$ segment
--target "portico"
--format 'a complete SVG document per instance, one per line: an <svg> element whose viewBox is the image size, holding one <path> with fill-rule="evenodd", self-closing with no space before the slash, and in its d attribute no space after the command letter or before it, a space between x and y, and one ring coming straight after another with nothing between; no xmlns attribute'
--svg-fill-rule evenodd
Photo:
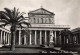
<svg viewBox="0 0 80 55"><path fill-rule="evenodd" d="M53 44L56 45L61 45L62 41L61 43L61 35L59 35L61 31L62 30L71 28L67 25L55 25L54 20L54 16L55 14L43 8L39 8L39 9L32 11L31 10L28 14L29 20L28 20L31 25L28 29L29 31L29 35L28 37L25 33L22 37L22 33L24 33L21 31L26 30L25 28L21 29L19 28L17 29L19 34L17 37L19 39L15 40L17 41L19 45L23 45L21 44L26 45L49 45L50 43L50 41L55 43ZM52 32L52 36L51 34Z"/></svg>
<svg viewBox="0 0 80 55"><path fill-rule="evenodd" d="M27 45L25 46L30 45L40 45L38 46L43 45L51 46L50 45L50 43L52 43L56 46L57 45L61 45L62 43L62 38L60 34L61 31L65 29L69 29L70 27L67 25L55 25L54 18L55 13L54 15L54 13L47 10L43 8L39 8L39 9L32 11L31 10L28 14L29 20L28 21L31 25L29 28L28 26L28 31L29 29L28 33L24 32L27 30L26 28L22 28L21 30L21 28L17 28L16 33L15 41L15 45ZM0 44L6 45L10 45L11 43L11 36L9 35L11 35L9 30L2 28L0 28ZM68 40L69 39L65 39L67 37L64 37L64 42L63 40L64 44L66 43L66 40L67 40L67 44L68 42ZM74 40L75 42L77 38L75 37L72 39L76 39Z"/></svg>
<svg viewBox="0 0 80 55"><path fill-rule="evenodd" d="M28 28L29 30L31 32L29 33L29 37L28 38L26 36L24 36L24 45L49 45L50 42L50 34L51 34L51 31L53 33L53 41L55 45L61 45L61 35L58 34L61 32L61 30L68 29L69 28L69 26L63 26L63 25L62 26L59 26L59 27L56 25L50 28L50 25L49 26L47 25L47 27L43 25L44 26L38 27L39 26L39 24L35 24L36 25ZM20 28L17 29L19 30L19 45L23 45L21 44L22 43L22 40L21 40L23 38L21 37L21 30L25 30L25 29L20 29ZM28 42L27 42L27 39L28 39ZM29 43L29 44L26 44ZM54 27L56 27L54 28ZM58 28L56 29L56 28ZM37 25L38 25L38 26ZM36 27L37 26L37 27ZM21 40L21 41L20 41Z"/></svg>
<svg viewBox="0 0 80 55"><path fill-rule="evenodd" d="M10 45L10 40L11 42L10 38L11 36L10 35L10 31L4 28L0 28L0 44L5 45Z"/></svg>

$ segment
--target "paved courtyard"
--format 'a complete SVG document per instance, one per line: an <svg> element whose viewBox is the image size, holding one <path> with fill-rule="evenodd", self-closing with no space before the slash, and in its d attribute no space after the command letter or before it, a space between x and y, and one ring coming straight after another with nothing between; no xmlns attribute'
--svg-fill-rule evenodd
<svg viewBox="0 0 80 55"><path fill-rule="evenodd" d="M10 48L0 48L0 53L54 53L58 54L59 53L60 54L64 52L60 52L59 48L57 51L57 48L53 49L49 48L16 48L15 51L10 51ZM78 55L80 54L76 54L66 53L65 55L67 54L72 55Z"/></svg>
<svg viewBox="0 0 80 55"><path fill-rule="evenodd" d="M58 50L47 48L34 48L30 47L32 48L16 48L15 51L10 51L10 48L0 48L0 53L49 53L51 51L57 52Z"/></svg>

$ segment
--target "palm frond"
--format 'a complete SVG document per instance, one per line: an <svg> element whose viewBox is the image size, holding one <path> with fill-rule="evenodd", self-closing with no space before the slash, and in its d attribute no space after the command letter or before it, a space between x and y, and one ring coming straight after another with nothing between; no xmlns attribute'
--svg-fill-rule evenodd
<svg viewBox="0 0 80 55"><path fill-rule="evenodd" d="M17 21L17 18L20 12L18 11L19 9L19 7L16 11L16 16L15 17Z"/></svg>
<svg viewBox="0 0 80 55"><path fill-rule="evenodd" d="M20 18L18 18L22 16L27 13L23 12L19 14L17 18L18 21Z"/></svg>
<svg viewBox="0 0 80 55"><path fill-rule="evenodd" d="M22 19L17 22L21 22L25 20L26 19Z"/></svg>
<svg viewBox="0 0 80 55"><path fill-rule="evenodd" d="M20 16L27 13L24 12L20 13L19 17Z"/></svg>
<svg viewBox="0 0 80 55"><path fill-rule="evenodd" d="M23 18L23 16L20 16L18 17L17 18L18 21Z"/></svg>
<svg viewBox="0 0 80 55"><path fill-rule="evenodd" d="M21 29L24 28L26 28L22 26L20 22L19 25Z"/></svg>
<svg viewBox="0 0 80 55"><path fill-rule="evenodd" d="M14 6L14 17L16 17L16 8Z"/></svg>
<svg viewBox="0 0 80 55"><path fill-rule="evenodd" d="M17 11L15 7L14 6L13 14L13 18L16 19Z"/></svg>
<svg viewBox="0 0 80 55"><path fill-rule="evenodd" d="M6 10L2 12L0 12L0 20L1 18L0 22L4 22L6 24L1 24L0 26L7 26L5 25L10 24L12 27L12 24L18 25L22 28L24 28L25 25L29 27L30 25L31 24L24 21L25 19L26 18L22 15L27 14L25 12L21 12L21 14L18 10L20 9L16 9L15 6L13 10L11 10L7 8L3 8ZM22 25L25 24L24 26ZM26 28L26 27L25 26L25 28Z"/></svg>
<svg viewBox="0 0 80 55"><path fill-rule="evenodd" d="M8 13L12 12L11 11L10 9L6 8L3 9Z"/></svg>
<svg viewBox="0 0 80 55"><path fill-rule="evenodd" d="M6 23L4 24L0 24L0 27L3 27L4 25L4 27L10 23Z"/></svg>
<svg viewBox="0 0 80 55"><path fill-rule="evenodd" d="M7 17L8 15L11 20L13 17L12 11L10 9L6 8L4 8L7 14Z"/></svg>
<svg viewBox="0 0 80 55"><path fill-rule="evenodd" d="M30 23L23 21L18 24L24 24L28 26L28 27L31 26Z"/></svg>
<svg viewBox="0 0 80 55"><path fill-rule="evenodd" d="M9 22L6 20L0 20L0 22L7 23Z"/></svg>
<svg viewBox="0 0 80 55"><path fill-rule="evenodd" d="M6 19L4 20L10 21L10 18L4 13L2 13L1 18L2 19Z"/></svg>
<svg viewBox="0 0 80 55"><path fill-rule="evenodd" d="M20 21L18 22L25 20L25 19L22 15L18 21Z"/></svg>

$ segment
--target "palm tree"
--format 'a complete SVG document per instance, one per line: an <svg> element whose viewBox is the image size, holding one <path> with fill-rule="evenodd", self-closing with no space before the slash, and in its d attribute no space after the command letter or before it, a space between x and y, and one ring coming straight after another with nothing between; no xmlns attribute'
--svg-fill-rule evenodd
<svg viewBox="0 0 80 55"><path fill-rule="evenodd" d="M16 32L16 28L19 27L24 28L23 24L27 26L25 27L29 27L30 25L30 23L24 21L25 19L25 17L23 15L26 13L22 12L20 14L19 9L16 9L15 6L13 10L6 8L3 9L6 11L0 11L0 22L3 24L0 24L0 27L4 26L4 27L8 25L12 26L10 27L11 35L11 45L10 50L13 50L11 51L15 50L15 40Z"/></svg>

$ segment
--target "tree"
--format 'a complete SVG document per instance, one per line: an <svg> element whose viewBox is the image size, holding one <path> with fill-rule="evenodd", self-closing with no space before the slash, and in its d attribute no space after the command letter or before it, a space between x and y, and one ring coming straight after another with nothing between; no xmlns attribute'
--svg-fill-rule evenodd
<svg viewBox="0 0 80 55"><path fill-rule="evenodd" d="M68 35L71 35L71 31L67 29L63 29L65 30L62 30L60 34L62 39L62 45L64 45L65 41L66 36L70 41L70 36Z"/></svg>
<svg viewBox="0 0 80 55"><path fill-rule="evenodd" d="M3 9L6 11L0 11L0 23L3 23L1 24L0 25L0 27L4 26L4 27L8 25L12 26L10 27L11 35L11 45L10 50L13 50L11 51L15 50L15 40L16 32L16 28L19 27L24 28L23 24L24 25L26 25L27 29L30 25L30 23L24 21L25 19L26 18L22 15L26 14L23 12L19 12L19 9L16 9L15 6L13 10L6 8Z"/></svg>

